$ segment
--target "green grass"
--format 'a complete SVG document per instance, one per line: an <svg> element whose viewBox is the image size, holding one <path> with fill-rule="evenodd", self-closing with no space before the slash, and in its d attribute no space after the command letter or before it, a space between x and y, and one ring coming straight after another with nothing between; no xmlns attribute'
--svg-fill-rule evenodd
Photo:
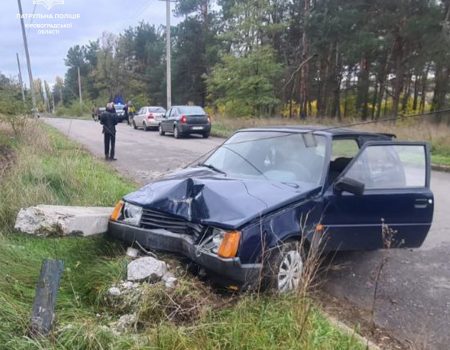
<svg viewBox="0 0 450 350"><path fill-rule="evenodd" d="M8 143L15 153L15 165L0 180L0 312L0 349L254 349L364 349L360 343L334 329L314 306L307 312L307 301L291 296L282 297L250 295L231 296L218 294L191 276L178 272L179 286L170 293L159 284L146 286L139 302L116 304L107 298L106 291L113 284L124 278L127 264L122 244L102 237L84 238L79 237L51 238L39 238L13 232L13 221L19 208L40 203L86 205L111 205L124 194L134 189L135 185L118 176L109 166L96 160L76 144L69 141L51 128L36 124L30 126L20 140L11 139L0 127L1 142ZM55 330L47 339L28 338L27 331L35 287L41 263L44 258L63 259L65 267L57 302ZM118 335L109 325L122 315L133 311L138 313L137 329ZM170 262L173 270L177 262Z"/></svg>

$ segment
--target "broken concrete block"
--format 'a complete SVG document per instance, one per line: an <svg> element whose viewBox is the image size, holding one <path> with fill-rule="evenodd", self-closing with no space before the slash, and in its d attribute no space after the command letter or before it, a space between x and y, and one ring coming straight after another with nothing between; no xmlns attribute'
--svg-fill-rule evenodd
<svg viewBox="0 0 450 350"><path fill-rule="evenodd" d="M117 322L115 327L118 332L124 332L128 329L132 327L133 327L137 320L137 318L135 314L129 314L125 315L122 315Z"/></svg>
<svg viewBox="0 0 450 350"><path fill-rule="evenodd" d="M109 287L108 294L111 296L120 296L121 294L121 290L119 288L115 287L111 287L110 289Z"/></svg>
<svg viewBox="0 0 450 350"><path fill-rule="evenodd" d="M163 275L162 280L164 283L166 288L169 289L173 289L175 288L177 283L177 279L174 275L174 274L170 272L167 272Z"/></svg>
<svg viewBox="0 0 450 350"><path fill-rule="evenodd" d="M20 210L16 218L15 229L25 233L46 236L56 235L60 236L69 235L76 235L89 236L106 232L108 228L108 221L113 209L109 207L79 207L61 206L39 205L35 207L24 208Z"/></svg>
<svg viewBox="0 0 450 350"><path fill-rule="evenodd" d="M166 289L174 289L176 286L177 282L177 278L173 277L169 277L164 281Z"/></svg>
<svg viewBox="0 0 450 350"><path fill-rule="evenodd" d="M135 260L129 263L127 269L127 281L140 281L147 280L153 282L160 280L167 271L166 263L162 261L156 259L152 257L143 257Z"/></svg>

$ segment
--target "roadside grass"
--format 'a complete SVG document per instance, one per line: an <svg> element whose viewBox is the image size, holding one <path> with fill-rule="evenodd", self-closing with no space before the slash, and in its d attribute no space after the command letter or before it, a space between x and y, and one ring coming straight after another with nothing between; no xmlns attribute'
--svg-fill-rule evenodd
<svg viewBox="0 0 450 350"><path fill-rule="evenodd" d="M354 128L358 130L391 133L396 134L399 140L424 141L430 142L432 155L432 164L445 165L450 166L450 139L448 136L450 133L450 127L445 123L439 124L435 124L425 121L405 120L397 122L395 126L391 123L385 123L371 124L355 126ZM330 126L339 125L336 120L330 119L321 119L313 118L308 120L304 120L283 118L227 118L216 116L213 119L212 135L222 137L229 137L237 130L243 128L280 125L321 125ZM340 125L360 122L350 120Z"/></svg>
<svg viewBox="0 0 450 350"><path fill-rule="evenodd" d="M20 139L12 139L8 130L0 126L0 142L6 143L14 153L14 163L0 179L0 321L0 349L271 349L365 349L358 341L334 328L314 306L309 309L307 318L302 313L308 300L294 295L278 296L253 294L231 295L218 293L192 276L183 272L178 274L179 286L169 293L161 284L146 285L144 297L137 306L138 319L135 328L120 334L110 325L130 310L112 306L107 296L107 288L125 278L127 261L122 244L103 237L63 237L42 238L16 233L13 229L14 219L19 208L40 203L57 204L110 206L124 194L134 189L135 185L118 176L108 165L96 160L74 142L69 141L53 129L38 122L30 122ZM27 333L34 293L41 263L44 258L63 259L65 267L57 301L55 331L47 338L30 338Z"/></svg>

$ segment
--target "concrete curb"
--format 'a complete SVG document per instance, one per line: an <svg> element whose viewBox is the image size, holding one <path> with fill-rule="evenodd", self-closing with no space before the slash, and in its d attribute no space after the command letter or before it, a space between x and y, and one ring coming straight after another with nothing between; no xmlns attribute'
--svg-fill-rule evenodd
<svg viewBox="0 0 450 350"><path fill-rule="evenodd" d="M368 350L381 350L381 348L373 342L359 334L353 329L348 326L334 317L322 310L323 315L324 315L331 324L343 333L358 340L360 342L366 346Z"/></svg>
<svg viewBox="0 0 450 350"><path fill-rule="evenodd" d="M431 166L432 170L436 171L445 172L450 172L450 166L436 164L432 164Z"/></svg>

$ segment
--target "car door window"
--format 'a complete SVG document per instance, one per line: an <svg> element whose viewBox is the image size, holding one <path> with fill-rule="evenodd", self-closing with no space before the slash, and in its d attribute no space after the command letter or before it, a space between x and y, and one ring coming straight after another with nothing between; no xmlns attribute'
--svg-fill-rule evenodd
<svg viewBox="0 0 450 350"><path fill-rule="evenodd" d="M332 144L332 158L331 156L332 161L336 160L338 158L353 158L359 151L359 147L357 141L354 139L333 139Z"/></svg>
<svg viewBox="0 0 450 350"><path fill-rule="evenodd" d="M366 189L393 189L426 187L426 150L425 145L411 144L389 144L381 145L368 145L360 154L344 176L364 183Z"/></svg>

